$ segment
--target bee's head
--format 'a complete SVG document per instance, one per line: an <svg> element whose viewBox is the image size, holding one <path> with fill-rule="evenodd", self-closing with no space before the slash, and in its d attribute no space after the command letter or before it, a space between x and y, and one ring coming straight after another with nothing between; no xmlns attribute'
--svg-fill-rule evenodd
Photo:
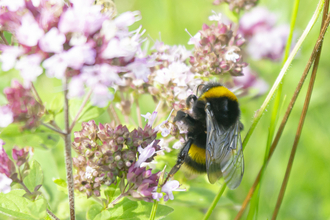
<svg viewBox="0 0 330 220"><path fill-rule="evenodd" d="M201 89L201 94L205 93L206 92L210 89L214 87L222 86L223 85L217 82L208 82L207 84L203 84L203 83L197 86L196 93L197 98L198 97L198 93Z"/></svg>

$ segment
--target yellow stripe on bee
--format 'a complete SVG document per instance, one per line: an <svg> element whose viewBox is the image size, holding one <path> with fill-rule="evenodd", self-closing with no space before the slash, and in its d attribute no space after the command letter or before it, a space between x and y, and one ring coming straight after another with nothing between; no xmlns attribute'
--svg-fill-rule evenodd
<svg viewBox="0 0 330 220"><path fill-rule="evenodd" d="M206 158L206 154L205 149L199 147L193 144L192 144L189 150L188 154L192 160L200 164L205 164Z"/></svg>
<svg viewBox="0 0 330 220"><path fill-rule="evenodd" d="M231 91L225 87L221 86L217 86L210 89L201 95L199 99L204 100L208 98L215 98L226 97L234 101L237 101L237 97Z"/></svg>

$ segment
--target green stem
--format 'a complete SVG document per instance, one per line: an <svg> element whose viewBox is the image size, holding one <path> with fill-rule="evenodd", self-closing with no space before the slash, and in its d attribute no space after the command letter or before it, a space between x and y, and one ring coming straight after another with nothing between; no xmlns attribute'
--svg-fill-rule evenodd
<svg viewBox="0 0 330 220"><path fill-rule="evenodd" d="M279 107L280 106L282 90L284 78L283 77L282 81L279 85L277 93L275 98L272 115L271 118L271 122L269 130L269 135L270 135L267 142L268 149L272 142L275 131L275 128L277 123L277 119ZM287 41L284 54L282 66L284 66L286 61L287 61L291 47L292 38L295 24L298 12L298 8L299 6L300 0L295 0L291 18L290 31Z"/></svg>
<svg viewBox="0 0 330 220"><path fill-rule="evenodd" d="M250 138L254 130L260 119L264 113L268 105L275 93L291 63L296 54L300 48L305 39L317 20L322 10L323 5L325 0L320 0L316 9L312 17L304 31L288 58L280 72L276 80L266 98L261 107L257 112L255 115L251 126L247 133L242 145L243 145L243 149L244 149Z"/></svg>
<svg viewBox="0 0 330 220"><path fill-rule="evenodd" d="M204 217L203 220L207 220L210 216L213 210L216 206L219 200L224 192L226 188L226 184L224 183L220 189L218 193L212 203L210 207Z"/></svg>
<svg viewBox="0 0 330 220"><path fill-rule="evenodd" d="M322 43L321 43L315 59L312 73L310 81L303 108L298 126L294 142L290 156L285 175L278 197L276 205L273 213L272 220L276 220L280 207L282 203L285 192L290 175L295 155L300 137L306 116L310 101L317 72L320 56L322 47ZM327 15L329 8L329 0L326 0L324 7L323 16L320 34L322 34L322 29L326 21Z"/></svg>
<svg viewBox="0 0 330 220"><path fill-rule="evenodd" d="M163 184L166 183L166 179L164 183L164 178L166 167L166 165L163 170L162 169L158 184L157 189L157 193L161 193L161 189ZM158 206L158 203L160 203L156 200L155 199L153 205L150 216L150 220L154 220L155 218Z"/></svg>
<svg viewBox="0 0 330 220"><path fill-rule="evenodd" d="M276 80L266 98L260 109L257 112L254 117L254 119L250 128L248 131L242 144L243 150L244 150L255 128L263 114L270 101L274 95L278 87L290 65L293 59L297 53L308 34L311 30L318 18L322 10L324 3L325 0L320 0L314 13L308 24L288 58L280 72ZM222 194L225 189L226 185L224 184L216 196L206 214L204 217L204 220L207 220L211 214Z"/></svg>
<svg viewBox="0 0 330 220"><path fill-rule="evenodd" d="M270 147L272 143L275 131L276 126L278 121L279 111L279 109L281 104L281 100L283 104L281 94L282 96L282 91L284 80L284 78L283 78L278 88L278 90L276 94L272 112L271 119L269 127L268 137L266 145L264 160L264 164L266 163L269 152ZM300 0L295 0L294 5L292 11L290 27L290 31L288 36L284 54L282 66L284 65L289 55L292 43L292 38L294 30L296 19L297 17ZM256 201L255 205L250 205L249 215L247 216L253 216L257 212L258 206L258 198L253 199ZM260 183L257 188L255 196L257 196L258 196L260 188ZM260 179L259 183L261 181L264 172L263 168ZM239 219L240 218L239 214L235 219Z"/></svg>
<svg viewBox="0 0 330 220"><path fill-rule="evenodd" d="M158 206L158 202L159 201L155 200L154 201L151 212L150 216L150 220L154 220L156 215L156 213Z"/></svg>

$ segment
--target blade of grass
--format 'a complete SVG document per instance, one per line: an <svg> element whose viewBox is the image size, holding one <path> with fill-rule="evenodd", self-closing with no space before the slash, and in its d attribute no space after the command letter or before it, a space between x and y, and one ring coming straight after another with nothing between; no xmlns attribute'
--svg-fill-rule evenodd
<svg viewBox="0 0 330 220"><path fill-rule="evenodd" d="M256 178L254 183L250 189L244 201L240 210L235 219L240 219L257 186L261 176L262 172L262 171L267 165L277 145L285 126L292 109L298 96L305 79L312 64L315 59L317 51L318 51L319 47L320 46L330 21L330 17L328 16L324 26L323 24L321 35L320 34L312 53L306 66L303 74L300 80L293 96L288 107L284 116L281 123L274 140L269 152L269 155L267 159L267 163L263 165L258 174Z"/></svg>
<svg viewBox="0 0 330 220"><path fill-rule="evenodd" d="M270 147L274 136L275 130L278 120L278 116L279 108L281 100L281 96L282 92L284 77L283 77L276 94L272 112L268 135L266 146L264 160L264 164L267 160L267 159L269 152ZM285 49L282 66L284 65L289 55L289 54L291 47L292 38L296 20L297 17L300 0L295 0L294 3L292 11L291 19L290 30ZM254 216L257 216L259 201L260 187L263 174L262 176L261 174L261 179L253 196L252 199L247 218L247 220L252 220ZM264 169L263 168L262 174L264 173Z"/></svg>
<svg viewBox="0 0 330 220"><path fill-rule="evenodd" d="M279 85L275 99L273 107L270 125L269 130L269 135L267 141L267 148L269 149L271 145L275 132L276 124L277 126L278 116L278 112L281 101L282 87L283 87L284 77L283 77L282 81ZM282 66L284 66L285 63L289 55L289 54L291 47L292 38L296 20L297 17L300 0L295 0L292 12L290 27L290 31L285 49Z"/></svg>
<svg viewBox="0 0 330 220"><path fill-rule="evenodd" d="M224 183L221 187L215 198L212 203L204 217L203 220L207 220L210 216L211 215L213 210L216 206L218 202L226 188L226 184Z"/></svg>
<svg viewBox="0 0 330 220"><path fill-rule="evenodd" d="M282 79L289 67L293 59L296 54L312 28L317 20L321 12L325 0L320 0L314 13L312 17L304 31L288 58L280 72L277 78L260 109L257 112L255 116L251 126L246 135L242 144L243 150L244 150L247 143L248 143L249 139L253 132L260 119L278 87ZM216 196L207 212L204 217L204 220L208 219L221 196L226 187L225 183L221 188Z"/></svg>
<svg viewBox="0 0 330 220"><path fill-rule="evenodd" d="M314 13L312 17L304 31L288 58L280 72L276 80L266 98L261 107L257 112L255 115L251 126L247 133L242 145L243 145L243 149L244 149L250 138L255 128L263 114L269 103L272 98L290 65L293 59L312 28L317 20L322 10L324 3L325 0L320 0Z"/></svg>
<svg viewBox="0 0 330 220"><path fill-rule="evenodd" d="M262 184L262 178L265 171L266 166L264 165L267 163L267 159L270 151L271 142L269 145L267 144L265 151L264 159L263 164L263 169L262 169L259 183L256 188L256 192L253 195L251 199L251 203L249 212L248 217L249 217L251 211L254 214L252 215L257 217L258 211L259 201L261 182ZM285 96L282 102L282 104L280 108L279 115L282 111L283 112L284 105L286 97L287 96ZM270 134L271 130L269 128L268 138L267 142L270 140L271 136Z"/></svg>
<svg viewBox="0 0 330 220"><path fill-rule="evenodd" d="M285 192L286 188L290 175L295 155L299 141L302 130L307 112L309 105L314 84L317 72L320 56L322 48L322 41L321 43L315 59L311 77L310 81L303 108L299 122L294 142L291 152L285 175L279 194L277 201L276 206L273 213L272 220L276 220ZM329 0L326 0L324 7L322 23L322 28L323 26L326 20L327 14L329 7Z"/></svg>

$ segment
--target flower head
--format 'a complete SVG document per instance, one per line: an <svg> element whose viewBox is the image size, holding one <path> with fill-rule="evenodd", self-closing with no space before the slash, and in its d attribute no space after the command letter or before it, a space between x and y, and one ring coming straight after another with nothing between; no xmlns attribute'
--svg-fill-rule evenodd
<svg viewBox="0 0 330 220"><path fill-rule="evenodd" d="M0 146L0 173L4 174L8 177L15 173L16 169L14 164L9 158L7 154L2 146ZM3 145L4 144L2 140L1 141L1 145Z"/></svg>
<svg viewBox="0 0 330 220"><path fill-rule="evenodd" d="M214 0L213 4L216 5L217 5L224 2L228 3L230 10L237 12L239 12L241 10L248 10L257 4L257 0Z"/></svg>
<svg viewBox="0 0 330 220"><path fill-rule="evenodd" d="M19 149L18 147L14 147L12 150L12 156L15 161L16 161L16 165L19 167L25 163L25 161L26 163L28 158L29 152L29 148L25 148Z"/></svg>
<svg viewBox="0 0 330 220"><path fill-rule="evenodd" d="M289 35L289 25L287 24L276 25L277 21L277 16L264 7L256 7L249 12L245 13L240 20L239 32L246 38L248 39L247 47L247 51L250 56L255 60L266 59L277 61L281 59L284 51L288 35Z"/></svg>
<svg viewBox="0 0 330 220"><path fill-rule="evenodd" d="M130 132L126 126L119 125L117 127L110 124L100 124L97 126L93 120L82 124L83 130L74 133L75 137L72 147L78 153L78 157L73 158L73 166L77 169L77 173L74 177L75 181L75 188L82 192L85 192L88 197L92 195L95 191L99 193L101 185L110 185L117 182L117 178L123 178L128 175L135 166L139 166L144 162L150 162L156 150L161 150L156 139L156 132L148 125L143 129L136 129ZM151 156L149 150L154 151ZM142 158L137 162L137 158ZM138 157L137 155L143 155Z"/></svg>
<svg viewBox="0 0 330 220"><path fill-rule="evenodd" d="M8 101L8 104L0 108L0 115L3 120L5 120L1 123L5 123L1 126L7 125L11 122L23 122L24 124L23 128L29 129L38 126L39 120L43 113L44 109L42 105L36 101L31 92L30 89L25 88L17 81L13 79L11 87L5 89L4 92Z"/></svg>
<svg viewBox="0 0 330 220"><path fill-rule="evenodd" d="M227 25L218 21L217 24L213 24L210 26L204 24L202 29L200 32L201 35L200 46L195 46L194 56L191 55L190 62L192 66L191 71L197 73L203 74L205 76L212 74L218 75L227 72L234 76L242 75L243 68L247 66L247 63L244 63L242 57L242 51L241 47L245 41L240 34L234 35L231 29L231 25Z"/></svg>

